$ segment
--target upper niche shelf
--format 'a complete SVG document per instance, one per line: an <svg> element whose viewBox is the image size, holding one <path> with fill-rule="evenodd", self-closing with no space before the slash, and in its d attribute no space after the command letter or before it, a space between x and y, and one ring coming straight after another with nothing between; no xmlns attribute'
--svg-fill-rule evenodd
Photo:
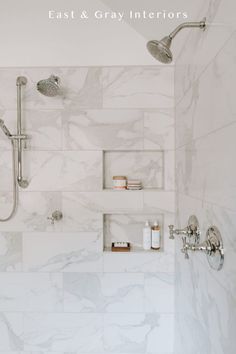
<svg viewBox="0 0 236 354"><path fill-rule="evenodd" d="M111 189L113 186L113 182L112 177L118 175L123 175L130 179L141 180L144 189L163 189L163 152L150 150L144 151L103 151L103 169L104 173L103 184L104 189Z"/></svg>

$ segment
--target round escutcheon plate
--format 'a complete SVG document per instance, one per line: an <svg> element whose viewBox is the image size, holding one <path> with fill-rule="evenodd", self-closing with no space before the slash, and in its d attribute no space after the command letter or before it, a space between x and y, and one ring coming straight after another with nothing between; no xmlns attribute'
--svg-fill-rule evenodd
<svg viewBox="0 0 236 354"><path fill-rule="evenodd" d="M222 269L224 261L224 254L223 243L222 238L220 232L216 226L212 226L208 228L206 235L206 241L207 241L211 244L212 250L207 255L208 262L211 267L215 270L219 270Z"/></svg>

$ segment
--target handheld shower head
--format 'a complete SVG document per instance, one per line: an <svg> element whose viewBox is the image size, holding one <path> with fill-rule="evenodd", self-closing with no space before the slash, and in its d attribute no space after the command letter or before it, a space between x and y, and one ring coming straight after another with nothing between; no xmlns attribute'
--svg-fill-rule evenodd
<svg viewBox="0 0 236 354"><path fill-rule="evenodd" d="M156 40L152 40L147 43L147 48L149 52L154 58L163 63L167 64L172 62L173 57L170 48L172 41L172 40L178 33L178 32L184 28L199 28L203 30L205 29L206 25L206 19L205 17L202 21L198 22L190 22L184 23L178 26L174 31L170 33L170 35L165 37L161 40L160 41Z"/></svg>
<svg viewBox="0 0 236 354"><path fill-rule="evenodd" d="M60 81L59 77L52 75L47 79L44 79L39 81L37 84L37 90L42 94L49 97L53 97L59 95L60 93Z"/></svg>
<svg viewBox="0 0 236 354"><path fill-rule="evenodd" d="M12 135L6 126L3 119L0 119L0 127L4 133L7 137L11 137Z"/></svg>

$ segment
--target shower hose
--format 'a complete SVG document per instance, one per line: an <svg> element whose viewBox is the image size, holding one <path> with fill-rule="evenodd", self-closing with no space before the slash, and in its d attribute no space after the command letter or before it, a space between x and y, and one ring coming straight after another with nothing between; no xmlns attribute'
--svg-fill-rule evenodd
<svg viewBox="0 0 236 354"><path fill-rule="evenodd" d="M16 179L16 164L15 151L14 140L11 140L12 152L12 169L13 187L13 205L12 210L9 215L5 218L0 218L0 222L4 222L9 220L13 216L16 211L17 207L17 191L18 187Z"/></svg>

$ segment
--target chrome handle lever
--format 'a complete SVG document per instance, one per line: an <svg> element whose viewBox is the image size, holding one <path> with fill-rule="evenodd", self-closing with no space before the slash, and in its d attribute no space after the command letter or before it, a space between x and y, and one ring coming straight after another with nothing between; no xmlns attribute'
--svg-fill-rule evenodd
<svg viewBox="0 0 236 354"><path fill-rule="evenodd" d="M55 210L52 214L52 215L46 218L49 220L51 220L51 224L54 225L55 221L58 221L62 219L63 217L63 215L61 211L59 210Z"/></svg>
<svg viewBox="0 0 236 354"><path fill-rule="evenodd" d="M182 235L187 236L190 238L194 239L195 242L198 242L200 235L199 225L198 220L195 215L191 215L188 220L188 223L186 227L182 229L174 229L174 225L169 225L169 237L170 239L174 239L174 234L177 235Z"/></svg>

